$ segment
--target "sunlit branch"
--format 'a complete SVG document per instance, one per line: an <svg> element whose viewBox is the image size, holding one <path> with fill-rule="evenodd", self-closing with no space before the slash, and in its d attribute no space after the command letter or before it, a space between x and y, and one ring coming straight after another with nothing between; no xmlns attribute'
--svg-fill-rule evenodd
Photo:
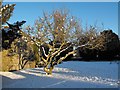
<svg viewBox="0 0 120 90"><path fill-rule="evenodd" d="M68 47L60 51L55 57L59 56L60 54L70 48L72 45L69 45Z"/></svg>
<svg viewBox="0 0 120 90"><path fill-rule="evenodd" d="M65 56L60 58L57 62L57 64L58 64L68 57L70 55L75 53L75 49L74 51L72 51L65 55Z"/></svg>
<svg viewBox="0 0 120 90"><path fill-rule="evenodd" d="M46 57L48 57L48 56L45 51L44 47L42 47L43 52Z"/></svg>
<svg viewBox="0 0 120 90"><path fill-rule="evenodd" d="M42 57L41 60L42 58L43 62L47 63L47 60Z"/></svg>
<svg viewBox="0 0 120 90"><path fill-rule="evenodd" d="M58 50L51 54L53 55L57 54L59 51L60 53L60 51L65 44L66 43L62 43L62 44Z"/></svg>

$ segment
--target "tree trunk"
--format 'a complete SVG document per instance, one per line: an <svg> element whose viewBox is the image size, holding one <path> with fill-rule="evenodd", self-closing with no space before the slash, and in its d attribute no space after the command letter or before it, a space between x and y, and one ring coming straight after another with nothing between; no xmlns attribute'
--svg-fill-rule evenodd
<svg viewBox="0 0 120 90"><path fill-rule="evenodd" d="M19 65L19 70L21 70L21 55L19 53L19 62L18 67Z"/></svg>
<svg viewBox="0 0 120 90"><path fill-rule="evenodd" d="M44 71L45 71L47 75L52 75L52 70L55 68L53 67L49 67L51 68L44 67Z"/></svg>

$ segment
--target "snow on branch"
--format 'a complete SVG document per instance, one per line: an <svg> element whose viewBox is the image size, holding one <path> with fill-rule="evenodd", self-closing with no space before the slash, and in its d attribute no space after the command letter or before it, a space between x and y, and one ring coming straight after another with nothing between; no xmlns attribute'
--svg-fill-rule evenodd
<svg viewBox="0 0 120 90"><path fill-rule="evenodd" d="M48 56L45 51L44 47L42 47L43 52L46 58L47 56L48 58Z"/></svg>
<svg viewBox="0 0 120 90"><path fill-rule="evenodd" d="M70 55L75 53L75 51L72 51L70 52L63 57L62 57L57 61L57 65L58 64L68 57Z"/></svg>
<svg viewBox="0 0 120 90"><path fill-rule="evenodd" d="M84 47L88 45L92 46L94 44L90 44L89 42L87 43L76 47L75 50L81 47Z"/></svg>
<svg viewBox="0 0 120 90"><path fill-rule="evenodd" d="M65 44L66 43L62 43L59 49L53 53L52 54L52 55L56 55L59 51L60 53L60 51Z"/></svg>
<svg viewBox="0 0 120 90"><path fill-rule="evenodd" d="M59 52L55 57L59 56L60 54L70 48L72 45L69 45L69 46Z"/></svg>

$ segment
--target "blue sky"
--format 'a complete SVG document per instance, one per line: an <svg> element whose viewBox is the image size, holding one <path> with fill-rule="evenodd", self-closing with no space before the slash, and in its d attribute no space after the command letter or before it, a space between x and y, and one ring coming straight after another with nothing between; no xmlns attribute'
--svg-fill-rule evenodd
<svg viewBox="0 0 120 90"><path fill-rule="evenodd" d="M86 23L87 21L88 25L94 25L97 21L97 26L98 26L102 27L102 23L104 24L104 28L107 29L111 29L116 33L118 33L118 3L116 2L11 2L12 5L14 3L16 4L13 15L10 19L9 22L12 23L18 21L26 20L28 22L24 25L33 25L34 21L39 17L42 17L43 15L43 11L50 13L54 10L59 9L63 9L65 8L69 10L69 14L74 16L82 20L83 27ZM7 2L3 4L11 3L9 2Z"/></svg>

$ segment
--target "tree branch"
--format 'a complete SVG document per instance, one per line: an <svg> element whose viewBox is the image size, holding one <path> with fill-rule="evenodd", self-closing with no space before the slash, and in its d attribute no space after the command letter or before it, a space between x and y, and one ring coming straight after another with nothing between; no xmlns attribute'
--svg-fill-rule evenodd
<svg viewBox="0 0 120 90"><path fill-rule="evenodd" d="M43 52L46 58L47 56L48 58L48 56L45 51L44 47L42 47Z"/></svg>
<svg viewBox="0 0 120 90"><path fill-rule="evenodd" d="M52 53L50 59L50 61L48 62L46 67L48 67L48 65L52 62L52 58L55 57L56 54L60 52L61 48L63 47L65 43L62 43L60 47L57 51L53 50L54 53ZM55 51L56 52L54 52L54 51Z"/></svg>
<svg viewBox="0 0 120 90"><path fill-rule="evenodd" d="M81 47L84 47L88 45L92 46L94 44L89 44L89 42L83 45L77 46L75 50Z"/></svg>
<svg viewBox="0 0 120 90"><path fill-rule="evenodd" d="M61 53L65 51L73 45L71 45L66 48L60 51L55 57L59 56Z"/></svg>
<svg viewBox="0 0 120 90"><path fill-rule="evenodd" d="M47 60L42 57L41 59L46 63L47 63Z"/></svg>
<svg viewBox="0 0 120 90"><path fill-rule="evenodd" d="M52 53L52 55L54 55L58 53L59 51L60 53L60 51L65 44L65 42L63 42L60 47L56 52Z"/></svg>
<svg viewBox="0 0 120 90"><path fill-rule="evenodd" d="M27 60L23 63L22 64L21 66L23 70L25 66L29 60Z"/></svg>
<svg viewBox="0 0 120 90"><path fill-rule="evenodd" d="M75 53L75 49L74 51L72 51L65 55L65 56L60 58L57 62L57 64L58 64L65 59L70 55ZM53 63L54 63L54 62L53 61Z"/></svg>

